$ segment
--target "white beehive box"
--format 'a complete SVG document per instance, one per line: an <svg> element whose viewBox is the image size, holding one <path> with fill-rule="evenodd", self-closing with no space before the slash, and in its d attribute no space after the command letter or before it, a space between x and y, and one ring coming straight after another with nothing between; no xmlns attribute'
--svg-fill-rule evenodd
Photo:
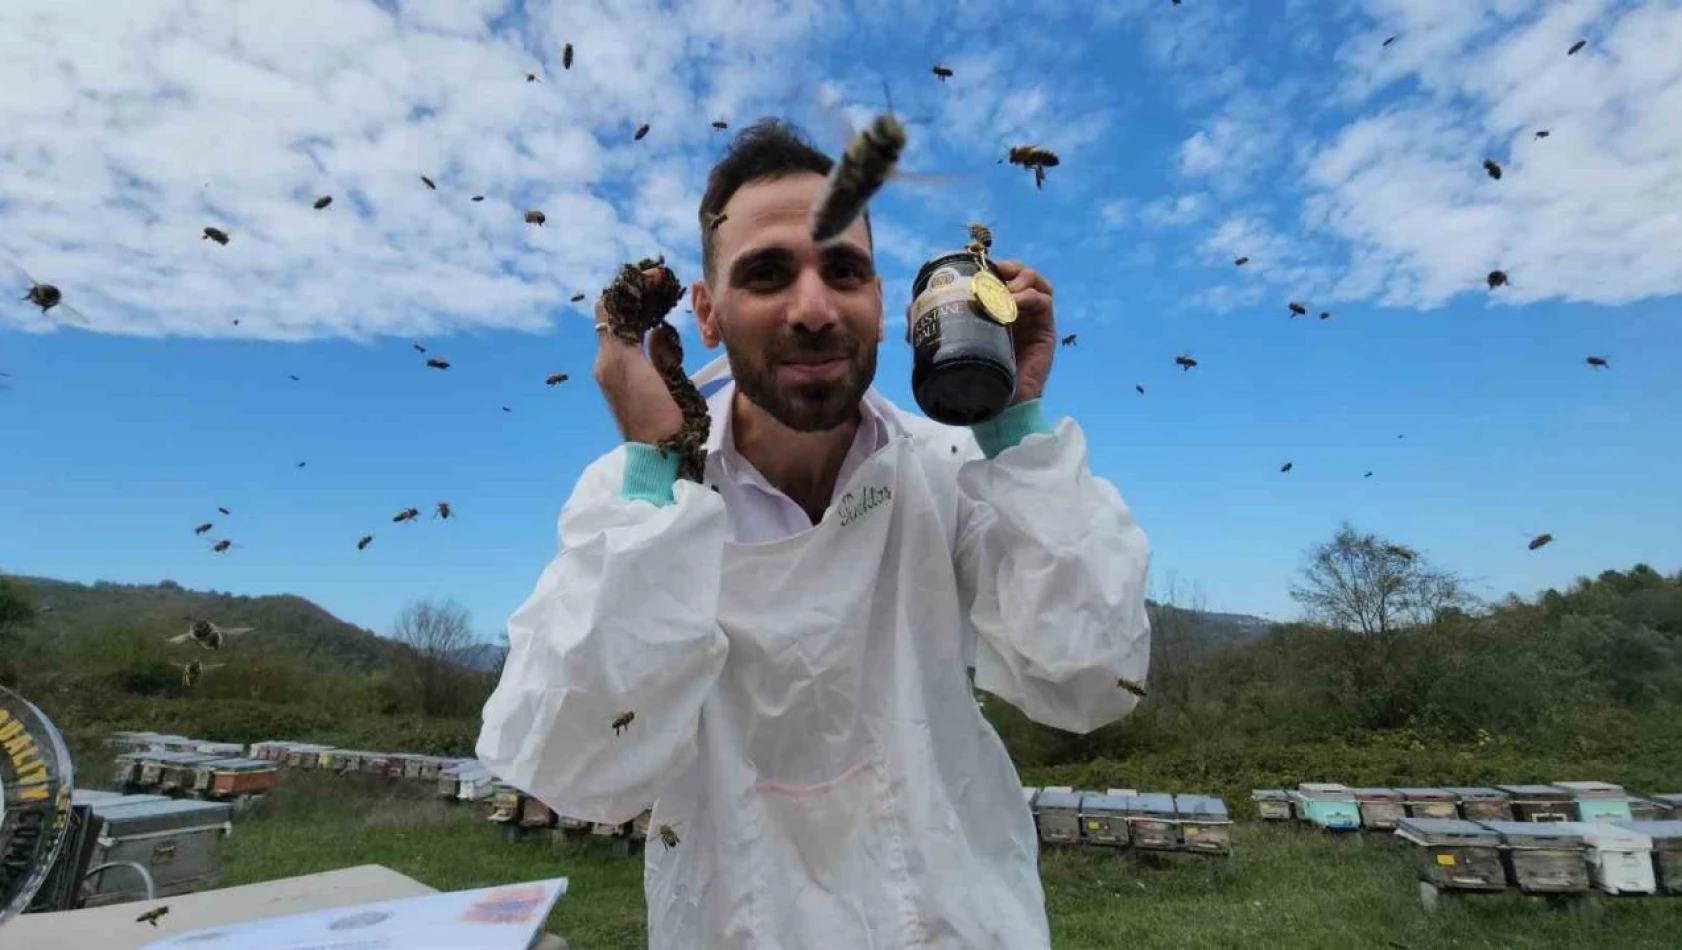
<svg viewBox="0 0 1682 950"><path fill-rule="evenodd" d="M1566 823L1583 836L1591 879L1595 886L1610 894L1652 894L1657 889L1652 857L1653 843L1649 836L1606 822L1594 821Z"/></svg>

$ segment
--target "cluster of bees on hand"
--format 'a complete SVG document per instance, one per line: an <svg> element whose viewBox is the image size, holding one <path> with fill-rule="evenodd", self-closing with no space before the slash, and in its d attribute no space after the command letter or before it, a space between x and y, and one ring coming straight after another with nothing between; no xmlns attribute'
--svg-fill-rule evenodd
<svg viewBox="0 0 1682 950"><path fill-rule="evenodd" d="M192 619L186 633L167 638L167 643L179 645L191 642L202 649L220 651L229 638L253 632L254 627L222 627L206 619ZM182 670L183 689L190 689L198 683L206 671L222 667L227 664L204 664L198 658L183 664L173 664Z"/></svg>

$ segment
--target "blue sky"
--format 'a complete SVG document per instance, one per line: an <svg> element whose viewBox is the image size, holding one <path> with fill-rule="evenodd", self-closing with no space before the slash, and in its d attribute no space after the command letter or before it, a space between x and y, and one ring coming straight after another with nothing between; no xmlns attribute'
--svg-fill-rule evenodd
<svg viewBox="0 0 1682 950"><path fill-rule="evenodd" d="M1495 598L1645 561L1664 571L1682 567L1681 323L1682 208L1682 3L1425 1L929 4L710 1L682 5L314 1L208 17L186 3L31 0L0 8L0 257L60 286L88 326L56 324L25 303L0 303L0 571L82 580L159 581L246 594L294 592L382 633L408 598L454 596L492 639L554 553L556 515L578 472L618 438L589 374L594 341L586 308L620 262L662 250L686 280L699 270L694 212L707 167L728 138L709 121L791 115L835 149L837 129L884 106L883 83L912 125L908 169L952 175L943 185L890 184L873 208L891 325L903 310L915 265L978 221L1055 283L1058 321L1079 343L1058 353L1046 402L1085 427L1094 470L1118 485L1153 541L1156 577L1201 586L1208 607L1284 617L1302 552L1346 520L1421 548ZM878 388L912 408L901 324L883 345ZM1043 190L997 157L1027 141L1059 151ZM712 356L680 319L692 372ZM234 234L226 248L199 239L207 223ZM1513 285L1491 294L1482 278L1499 266ZM409 505L426 513L414 526L389 521ZM414 340L453 366L428 370ZM519 220L534 206L549 216L542 230ZM1524 543L1545 530L1558 540L1534 553ZM457 509L449 522L429 518L438 499ZM560 43L575 44L574 68L560 69Z"/></svg>

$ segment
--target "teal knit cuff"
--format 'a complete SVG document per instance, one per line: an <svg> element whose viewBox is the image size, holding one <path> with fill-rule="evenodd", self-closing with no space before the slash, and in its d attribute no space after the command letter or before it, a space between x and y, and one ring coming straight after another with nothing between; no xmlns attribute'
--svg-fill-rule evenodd
<svg viewBox="0 0 1682 950"><path fill-rule="evenodd" d="M1028 435L1038 433L1050 433L1052 430L1045 420L1040 399L1036 398L1008 407L993 420L970 427L979 445L987 458L992 459L1006 449L1016 446Z"/></svg>
<svg viewBox="0 0 1682 950"><path fill-rule="evenodd" d="M627 452L620 497L625 500L645 500L657 506L671 505L675 500L674 487L680 463L680 454L675 450L668 450L663 457L660 448L645 443L627 442Z"/></svg>

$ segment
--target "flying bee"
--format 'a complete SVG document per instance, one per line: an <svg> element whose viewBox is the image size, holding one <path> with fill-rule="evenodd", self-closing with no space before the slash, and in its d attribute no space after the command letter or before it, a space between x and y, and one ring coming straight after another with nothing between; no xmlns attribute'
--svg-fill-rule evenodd
<svg viewBox="0 0 1682 950"><path fill-rule="evenodd" d="M206 619L193 619L186 633L167 638L167 642L174 644L183 644L190 641L204 649L213 650L221 649L227 638L252 632L255 627L239 627L223 628Z"/></svg>
<svg viewBox="0 0 1682 950"><path fill-rule="evenodd" d="M1595 356L1590 356L1585 359L1586 364L1596 368L1609 368L1608 358Z"/></svg>
<svg viewBox="0 0 1682 950"><path fill-rule="evenodd" d="M4 265L7 279L19 285L28 285L25 293L20 299L39 307L44 315L51 315L56 319L62 319L68 322L84 325L89 322L82 314L63 302L63 294L57 286L36 281L20 266L8 260L0 259L0 264ZM56 313L49 314L56 309Z"/></svg>
<svg viewBox="0 0 1682 950"><path fill-rule="evenodd" d="M814 204L811 219L811 235L814 242L821 243L837 237L863 212L867 203L881 188L893 172L907 141L904 126L889 112L875 115L870 124L853 135L830 172Z"/></svg>
<svg viewBox="0 0 1682 950"><path fill-rule="evenodd" d="M937 64L932 67L931 71L935 77L942 82L953 76L953 70L943 65Z"/></svg>
<svg viewBox="0 0 1682 950"><path fill-rule="evenodd" d="M987 225L979 223L970 223L967 227L968 233L971 239L967 249L979 255L989 251L993 244L993 234Z"/></svg>
<svg viewBox="0 0 1682 950"><path fill-rule="evenodd" d="M1330 311L1322 311L1319 315L1319 319L1324 320L1329 319L1332 315Z"/></svg>
<svg viewBox="0 0 1682 950"><path fill-rule="evenodd" d="M1235 266L1241 267L1249 263L1250 259L1248 256L1240 256L1235 261Z"/></svg>
<svg viewBox="0 0 1682 950"><path fill-rule="evenodd" d="M1281 467L1279 471L1282 473L1290 472L1294 468L1294 463L1290 461L1286 461Z"/></svg>
<svg viewBox="0 0 1682 950"><path fill-rule="evenodd" d="M669 849L675 847L680 843L680 839L675 830L674 825L668 824L661 824L658 828L657 834L659 840L665 848Z"/></svg>
<svg viewBox="0 0 1682 950"><path fill-rule="evenodd" d="M206 226L203 230L203 235L201 239L211 240L223 246L227 245L230 241L230 237L227 232L219 228Z"/></svg>
<svg viewBox="0 0 1682 950"><path fill-rule="evenodd" d="M183 670L182 683L184 688L189 689L196 685L205 671L225 666L227 664L214 664L206 665L197 660L184 664L175 664Z"/></svg>
<svg viewBox="0 0 1682 950"><path fill-rule="evenodd" d="M502 406L501 408L503 412L507 413L511 413L511 408L506 406Z"/></svg>
<svg viewBox="0 0 1682 950"><path fill-rule="evenodd" d="M639 141L647 135L650 129L650 125L645 123L638 126L633 135L633 141Z"/></svg>
<svg viewBox="0 0 1682 950"><path fill-rule="evenodd" d="M436 190L437 187L434 181L425 175L421 175L420 177L424 184L431 190Z"/></svg>
<svg viewBox="0 0 1682 950"><path fill-rule="evenodd" d="M1363 476L1363 478L1368 478L1372 477L1373 473L1372 471L1367 471Z"/></svg>
<svg viewBox="0 0 1682 950"><path fill-rule="evenodd" d="M1395 42L1400 36L1390 36L1380 45L1387 47Z"/></svg>
<svg viewBox="0 0 1682 950"><path fill-rule="evenodd" d="M545 225L546 221L546 216L542 211L534 210L528 210L524 215L524 219L526 223L541 226Z"/></svg>
<svg viewBox="0 0 1682 950"><path fill-rule="evenodd" d="M633 711L627 711L614 718L612 722L612 727L616 735L623 730L627 730L630 724L634 721L635 715Z"/></svg>
<svg viewBox="0 0 1682 950"><path fill-rule="evenodd" d="M333 200L332 196L328 195L323 195L316 198L313 204L314 210L322 210L329 206Z"/></svg>
<svg viewBox="0 0 1682 950"><path fill-rule="evenodd" d="M1527 545L1528 549L1534 551L1550 543L1554 540L1553 536L1549 533L1542 533L1533 538Z"/></svg>
<svg viewBox="0 0 1682 950"><path fill-rule="evenodd" d="M301 381L299 376L288 374L290 380L295 381Z"/></svg>
<svg viewBox="0 0 1682 950"><path fill-rule="evenodd" d="M564 373L558 373L550 375L546 378L545 383L548 386L553 387L568 380L568 375Z"/></svg>
<svg viewBox="0 0 1682 950"><path fill-rule="evenodd" d="M536 74L528 72L526 75L526 80L528 83L537 82L538 78Z"/></svg>
<svg viewBox="0 0 1682 950"><path fill-rule="evenodd" d="M222 514L226 516L231 514L228 508L222 507L218 507L218 511Z"/></svg>
<svg viewBox="0 0 1682 950"><path fill-rule="evenodd" d="M1293 318L1297 316L1305 315L1307 311L1305 305L1299 302L1291 301L1288 306Z"/></svg>
<svg viewBox="0 0 1682 950"><path fill-rule="evenodd" d="M1145 395L1145 390L1143 386L1136 384L1134 388L1139 395Z"/></svg>
<svg viewBox="0 0 1682 950"><path fill-rule="evenodd" d="M482 202L484 199L484 195L475 195L470 198L474 202Z"/></svg>
<svg viewBox="0 0 1682 950"><path fill-rule="evenodd" d="M169 912L169 907L165 905L152 910L148 911L140 915L136 918L136 922L142 922L149 923L152 927L157 927L157 920Z"/></svg>
<svg viewBox="0 0 1682 950"><path fill-rule="evenodd" d="M426 362L426 366L442 370L447 370L451 364L446 360L439 358L429 358Z"/></svg>
<svg viewBox="0 0 1682 950"><path fill-rule="evenodd" d="M1118 688L1123 689L1142 699L1146 697L1147 691L1144 685L1130 679L1123 677L1118 677L1117 684Z"/></svg>
<svg viewBox="0 0 1682 950"><path fill-rule="evenodd" d="M1186 354L1182 354L1175 357L1175 363L1182 367L1183 371L1188 371L1198 365L1197 360Z"/></svg>
<svg viewBox="0 0 1682 950"><path fill-rule="evenodd" d="M1509 284L1509 279L1507 274L1501 270L1493 270L1487 275L1486 280L1488 287L1492 290Z"/></svg>
<svg viewBox="0 0 1682 950"><path fill-rule="evenodd" d="M425 347L417 342L411 344L413 349L420 353L424 354L426 351Z"/></svg>
<svg viewBox="0 0 1682 950"><path fill-rule="evenodd" d="M728 219L728 215L722 213L706 212L707 224L709 232L715 232L718 227Z"/></svg>
<svg viewBox="0 0 1682 950"><path fill-rule="evenodd" d="M573 303L581 302L586 299L586 294L582 293L575 293L570 299Z"/></svg>
<svg viewBox="0 0 1682 950"><path fill-rule="evenodd" d="M1030 144L1010 147L1007 157L1009 163L1034 171L1036 190L1042 187L1045 176L1044 169L1060 165L1060 158L1053 151Z"/></svg>
<svg viewBox="0 0 1682 950"><path fill-rule="evenodd" d="M563 69L570 70L573 60L573 47L571 43L567 43L563 45L562 56L562 61Z"/></svg>
<svg viewBox="0 0 1682 950"><path fill-rule="evenodd" d="M213 546L212 550L216 553L222 553L228 550L233 545L230 540L224 539L216 542Z"/></svg>
<svg viewBox="0 0 1682 950"><path fill-rule="evenodd" d="M374 537L373 535L365 535L358 539L356 546L359 551L365 549L370 544Z"/></svg>
<svg viewBox="0 0 1682 950"><path fill-rule="evenodd" d="M1574 55L1583 49L1586 45L1586 40L1579 40L1568 49L1568 55Z"/></svg>
<svg viewBox="0 0 1682 950"><path fill-rule="evenodd" d="M213 528L213 523L204 523L194 527L194 535L200 535L206 533Z"/></svg>
<svg viewBox="0 0 1682 950"><path fill-rule="evenodd" d="M1060 344L1065 347L1076 346L1077 334L1069 334L1061 339Z"/></svg>
<svg viewBox="0 0 1682 950"><path fill-rule="evenodd" d="M434 518L442 518L447 520L452 516L453 512L451 505L445 501L439 501L436 505Z"/></svg>
<svg viewBox="0 0 1682 950"><path fill-rule="evenodd" d="M721 119L717 120L714 120L711 124L715 130L724 130L728 128L728 121Z"/></svg>
<svg viewBox="0 0 1682 950"><path fill-rule="evenodd" d="M1489 177L1496 180L1500 180L1502 176L1502 167L1492 159L1486 159L1483 163L1483 167Z"/></svg>
<svg viewBox="0 0 1682 950"><path fill-rule="evenodd" d="M1540 129L1535 132L1534 138L1538 140L1548 138L1551 133L1549 129Z"/></svg>
<svg viewBox="0 0 1682 950"><path fill-rule="evenodd" d="M404 509L392 518L393 523L411 522L417 517L419 513L418 509L412 507Z"/></svg>

